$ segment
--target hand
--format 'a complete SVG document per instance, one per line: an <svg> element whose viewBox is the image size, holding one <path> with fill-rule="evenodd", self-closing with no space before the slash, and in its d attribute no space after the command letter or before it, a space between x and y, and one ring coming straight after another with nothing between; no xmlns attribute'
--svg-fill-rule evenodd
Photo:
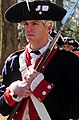
<svg viewBox="0 0 79 120"><path fill-rule="evenodd" d="M13 90L14 95L16 95L20 97L20 98L24 98L29 97L32 92L30 89L31 82L37 77L40 73L36 71L35 72L34 70L32 74L28 74L30 75L25 77L27 77L27 81L21 81L19 80L12 83L7 89L9 88L12 92Z"/></svg>
<svg viewBox="0 0 79 120"><path fill-rule="evenodd" d="M29 74L26 75L27 79L27 83L30 87L32 81L40 74L40 72L34 71L32 73L28 75Z"/></svg>
<svg viewBox="0 0 79 120"><path fill-rule="evenodd" d="M14 92L14 95L16 95L20 97L20 98L24 98L29 96L31 93L31 91L29 85L28 86L27 82L18 80L18 81L13 82L7 89L9 88L10 90Z"/></svg>

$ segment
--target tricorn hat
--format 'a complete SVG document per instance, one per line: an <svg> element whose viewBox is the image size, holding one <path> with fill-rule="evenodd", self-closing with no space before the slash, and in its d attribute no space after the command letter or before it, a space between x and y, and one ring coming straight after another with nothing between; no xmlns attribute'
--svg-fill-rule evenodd
<svg viewBox="0 0 79 120"><path fill-rule="evenodd" d="M58 40L57 43L58 46L62 46L64 43L63 36L61 35ZM52 29L52 31L50 31L50 35L53 39L57 34L57 32L56 31Z"/></svg>
<svg viewBox="0 0 79 120"><path fill-rule="evenodd" d="M77 47L76 47L71 51L75 52L73 51L79 51L79 46Z"/></svg>
<svg viewBox="0 0 79 120"><path fill-rule="evenodd" d="M15 23L19 23L23 21L24 20L48 20L57 21L61 21L65 14L66 14L66 10L60 6L49 1L43 1L37 0L39 1L26 2L26 1L18 3L17 3L13 5L5 12L4 17L5 15L5 20L9 22Z"/></svg>
<svg viewBox="0 0 79 120"><path fill-rule="evenodd" d="M78 47L79 45L78 41L68 37L64 37L65 44L72 45L74 47Z"/></svg>

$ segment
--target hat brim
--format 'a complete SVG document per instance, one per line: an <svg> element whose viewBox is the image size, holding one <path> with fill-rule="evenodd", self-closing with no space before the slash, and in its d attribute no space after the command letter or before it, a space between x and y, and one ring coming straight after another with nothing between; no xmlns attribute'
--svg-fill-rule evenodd
<svg viewBox="0 0 79 120"><path fill-rule="evenodd" d="M30 2L28 3L29 5L29 10L26 2L23 2L17 3L12 6L5 12L4 16L6 21L14 23L19 23L23 21L24 20L48 20L57 21L61 21L64 16L65 15L67 11L63 8L58 5L55 4L50 2L38 1L33 1L35 2ZM42 6L48 8L48 10L44 9L46 10L42 10ZM49 7L46 7L47 6Z"/></svg>

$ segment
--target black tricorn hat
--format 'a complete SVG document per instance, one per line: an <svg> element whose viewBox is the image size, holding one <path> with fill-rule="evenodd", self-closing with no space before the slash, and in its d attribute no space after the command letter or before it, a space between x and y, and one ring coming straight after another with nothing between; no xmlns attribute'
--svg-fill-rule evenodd
<svg viewBox="0 0 79 120"><path fill-rule="evenodd" d="M19 23L23 21L24 20L48 20L57 21L61 21L65 14L66 14L66 10L58 5L55 4L49 1L43 1L37 0L39 1L28 2L24 1L24 2L17 3L12 6L5 12L4 16L6 21L14 23Z"/></svg>
<svg viewBox="0 0 79 120"><path fill-rule="evenodd" d="M68 37L64 37L65 44L72 45L74 47L78 47L79 45L78 41L74 39Z"/></svg>
<svg viewBox="0 0 79 120"><path fill-rule="evenodd" d="M64 43L63 36L60 36L57 42L57 45L62 46ZM57 32L56 31L52 29L51 33L50 34L50 35L53 39L57 34Z"/></svg>
<svg viewBox="0 0 79 120"><path fill-rule="evenodd" d="M79 45L77 48L76 46L73 50L73 53L75 51L79 51Z"/></svg>

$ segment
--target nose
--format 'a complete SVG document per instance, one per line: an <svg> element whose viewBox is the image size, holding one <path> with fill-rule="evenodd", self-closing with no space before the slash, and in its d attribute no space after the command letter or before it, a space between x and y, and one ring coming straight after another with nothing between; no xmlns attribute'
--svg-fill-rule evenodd
<svg viewBox="0 0 79 120"><path fill-rule="evenodd" d="M25 29L27 32L32 31L33 28L32 25L28 24L30 25L25 26Z"/></svg>

